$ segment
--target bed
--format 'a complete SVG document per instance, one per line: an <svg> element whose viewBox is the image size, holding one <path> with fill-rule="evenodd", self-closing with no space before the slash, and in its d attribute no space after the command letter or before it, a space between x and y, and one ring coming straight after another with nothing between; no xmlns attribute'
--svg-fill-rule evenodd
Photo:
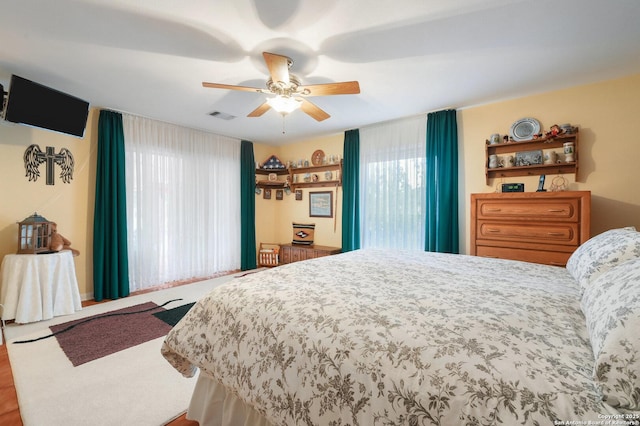
<svg viewBox="0 0 640 426"><path fill-rule="evenodd" d="M515 261L438 253L378 250L360 250L286 265L238 278L216 289L199 301L165 338L161 354L185 377L199 376L187 417L206 425L409 425L572 424L640 424L640 234L630 227L608 231L588 241L573 254L566 268Z"/></svg>

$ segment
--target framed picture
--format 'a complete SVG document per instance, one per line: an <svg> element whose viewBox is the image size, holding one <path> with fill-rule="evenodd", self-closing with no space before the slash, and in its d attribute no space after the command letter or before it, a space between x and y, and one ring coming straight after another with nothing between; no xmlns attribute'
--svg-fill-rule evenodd
<svg viewBox="0 0 640 426"><path fill-rule="evenodd" d="M526 166L543 164L543 159L542 150L535 150L533 151L529 151L517 152L515 160L515 166Z"/></svg>
<svg viewBox="0 0 640 426"><path fill-rule="evenodd" d="M277 189L276 192L276 200L283 200L284 190L282 189Z"/></svg>
<svg viewBox="0 0 640 426"><path fill-rule="evenodd" d="M324 191L322 192L309 192L309 217L320 217L333 218L333 191Z"/></svg>
<svg viewBox="0 0 640 426"><path fill-rule="evenodd" d="M263 194L263 199L271 199L271 191L273 190L265 188Z"/></svg>
<svg viewBox="0 0 640 426"><path fill-rule="evenodd" d="M296 191L295 189L295 200L300 201L303 199L303 191L301 189L297 189Z"/></svg>

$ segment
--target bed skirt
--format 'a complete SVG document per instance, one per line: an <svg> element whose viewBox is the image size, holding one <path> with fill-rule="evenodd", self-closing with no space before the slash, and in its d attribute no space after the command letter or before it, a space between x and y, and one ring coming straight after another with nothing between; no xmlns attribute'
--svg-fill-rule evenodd
<svg viewBox="0 0 640 426"><path fill-rule="evenodd" d="M232 393L227 391L225 387L216 380L208 377L204 374L200 373L198 377L187 413L186 419L198 421L200 426L273 426L267 420L254 409Z"/></svg>

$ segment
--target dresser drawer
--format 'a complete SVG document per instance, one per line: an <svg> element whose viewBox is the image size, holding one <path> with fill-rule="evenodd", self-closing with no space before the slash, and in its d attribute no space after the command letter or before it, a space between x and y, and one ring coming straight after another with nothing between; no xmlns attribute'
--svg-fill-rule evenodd
<svg viewBox="0 0 640 426"><path fill-rule="evenodd" d="M328 256L337 254L341 253L341 249L336 249L332 250L315 250L313 256L314 258Z"/></svg>
<svg viewBox="0 0 640 426"><path fill-rule="evenodd" d="M471 243L470 254L488 257L494 257L563 266L578 246L589 239L591 195L589 191L564 191L559 192L501 193L471 194L471 222L470 231Z"/></svg>
<svg viewBox="0 0 640 426"><path fill-rule="evenodd" d="M559 221L577 222L580 214L579 207L579 200L575 198L571 199L537 200L521 199L523 200L506 200L494 199L478 200L477 209L477 219L498 219L503 220L510 219L544 221L550 220Z"/></svg>
<svg viewBox="0 0 640 426"><path fill-rule="evenodd" d="M477 240L491 240L512 241L553 244L560 244L576 246L579 245L579 227L577 223L543 223L503 222L479 220L477 224Z"/></svg>
<svg viewBox="0 0 640 426"><path fill-rule="evenodd" d="M566 252L558 252L538 250L517 249L511 248L498 247L478 246L477 251L477 256L516 260L558 266L565 266L571 254Z"/></svg>
<svg viewBox="0 0 640 426"><path fill-rule="evenodd" d="M299 248L293 248L291 249L292 255L292 262L296 262L306 260L307 258L307 250Z"/></svg>
<svg viewBox="0 0 640 426"><path fill-rule="evenodd" d="M302 261L309 259L337 254L341 252L341 248L317 245L311 245L295 246L291 244L280 244L280 263L284 264Z"/></svg>

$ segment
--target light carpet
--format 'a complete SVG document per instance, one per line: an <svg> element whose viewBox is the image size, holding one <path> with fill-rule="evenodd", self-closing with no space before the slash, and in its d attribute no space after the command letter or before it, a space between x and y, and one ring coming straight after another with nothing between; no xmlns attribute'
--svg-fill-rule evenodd
<svg viewBox="0 0 640 426"><path fill-rule="evenodd" d="M25 426L124 425L163 425L182 414L187 408L196 380L182 377L159 353L164 337L156 339L75 367L71 363L62 350L55 337L27 344L14 344L13 341L37 338L51 333L50 326L150 301L160 304L172 299L181 298L174 306L196 301L214 288L233 279L233 274L222 277L121 299L88 307L77 313L31 324L10 324L5 327L5 336L22 418Z"/></svg>

